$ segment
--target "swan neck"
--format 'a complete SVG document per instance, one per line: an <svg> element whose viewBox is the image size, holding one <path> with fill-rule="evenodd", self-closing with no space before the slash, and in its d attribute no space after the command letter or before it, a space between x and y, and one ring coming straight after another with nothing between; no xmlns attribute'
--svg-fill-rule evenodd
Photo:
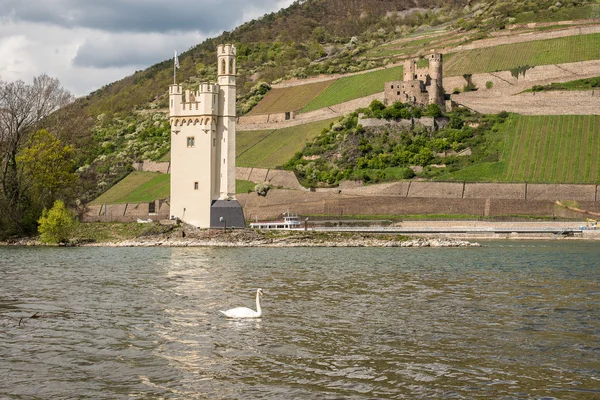
<svg viewBox="0 0 600 400"><path fill-rule="evenodd" d="M261 309L260 300L260 296L258 291L256 294L256 303L257 313L260 315L262 313Z"/></svg>

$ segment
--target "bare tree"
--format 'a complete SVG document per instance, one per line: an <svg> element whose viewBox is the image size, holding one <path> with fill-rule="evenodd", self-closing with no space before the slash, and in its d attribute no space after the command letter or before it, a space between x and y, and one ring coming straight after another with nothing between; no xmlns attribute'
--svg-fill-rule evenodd
<svg viewBox="0 0 600 400"><path fill-rule="evenodd" d="M43 74L34 78L32 86L20 80L8 83L0 80L0 151L2 190L3 194L10 205L18 203L22 193L19 176L19 168L16 159L20 149L31 133L39 127L42 120L61 107L73 101L71 94L61 86L59 80Z"/></svg>

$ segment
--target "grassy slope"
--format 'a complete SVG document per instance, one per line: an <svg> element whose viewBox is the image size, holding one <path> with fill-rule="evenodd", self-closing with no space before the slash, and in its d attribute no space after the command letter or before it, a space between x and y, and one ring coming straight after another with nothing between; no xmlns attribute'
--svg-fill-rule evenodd
<svg viewBox="0 0 600 400"><path fill-rule="evenodd" d="M305 107L301 112L307 112L334 105L344 102L384 91L384 83L388 81L402 80L403 66L398 66L374 71L369 73L361 74L345 77L338 79Z"/></svg>
<svg viewBox="0 0 600 400"><path fill-rule="evenodd" d="M170 175L150 172L134 171L91 203L92 204L104 204L135 203L148 202L157 199L162 199L168 197L170 192Z"/></svg>
<svg viewBox="0 0 600 400"><path fill-rule="evenodd" d="M477 49L447 55L444 60L444 76L457 76L468 73L477 73L507 70L527 65L532 66L564 63L593 60L597 59L600 51L600 34L590 34L561 38L504 45L489 48Z"/></svg>
<svg viewBox="0 0 600 400"><path fill-rule="evenodd" d="M442 177L465 181L531 182L548 183L600 183L600 136L600 115L586 116L522 116L514 115L503 132L499 132L499 138L505 143L500 162L475 165Z"/></svg>
<svg viewBox="0 0 600 400"><path fill-rule="evenodd" d="M238 145L236 151L236 165L242 167L273 168L283 165L287 161L292 158L294 154L302 149L306 142L314 138L335 119L330 119L293 127L270 131L252 131L238 132L237 139Z"/></svg>
<svg viewBox="0 0 600 400"><path fill-rule="evenodd" d="M334 79L322 82L318 82L302 85L285 88L276 88L269 91L259 104L254 107L247 115L254 115L286 112L299 110L303 108L335 81Z"/></svg>

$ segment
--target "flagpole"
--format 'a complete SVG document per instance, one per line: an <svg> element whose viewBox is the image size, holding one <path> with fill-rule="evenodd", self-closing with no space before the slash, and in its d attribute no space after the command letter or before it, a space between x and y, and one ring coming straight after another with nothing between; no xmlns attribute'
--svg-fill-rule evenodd
<svg viewBox="0 0 600 400"><path fill-rule="evenodd" d="M177 53L175 49L174 62L174 85L176 85L176 71L177 57Z"/></svg>

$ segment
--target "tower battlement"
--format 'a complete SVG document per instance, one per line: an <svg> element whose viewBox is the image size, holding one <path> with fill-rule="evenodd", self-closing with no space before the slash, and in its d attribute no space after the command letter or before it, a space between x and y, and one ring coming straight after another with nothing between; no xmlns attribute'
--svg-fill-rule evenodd
<svg viewBox="0 0 600 400"><path fill-rule="evenodd" d="M199 85L199 90L195 91L187 90L183 90L182 85L171 85L169 92L170 96L170 114L172 121L174 117L189 117L194 116L217 115L219 104L219 97L220 89L218 84L204 82Z"/></svg>

